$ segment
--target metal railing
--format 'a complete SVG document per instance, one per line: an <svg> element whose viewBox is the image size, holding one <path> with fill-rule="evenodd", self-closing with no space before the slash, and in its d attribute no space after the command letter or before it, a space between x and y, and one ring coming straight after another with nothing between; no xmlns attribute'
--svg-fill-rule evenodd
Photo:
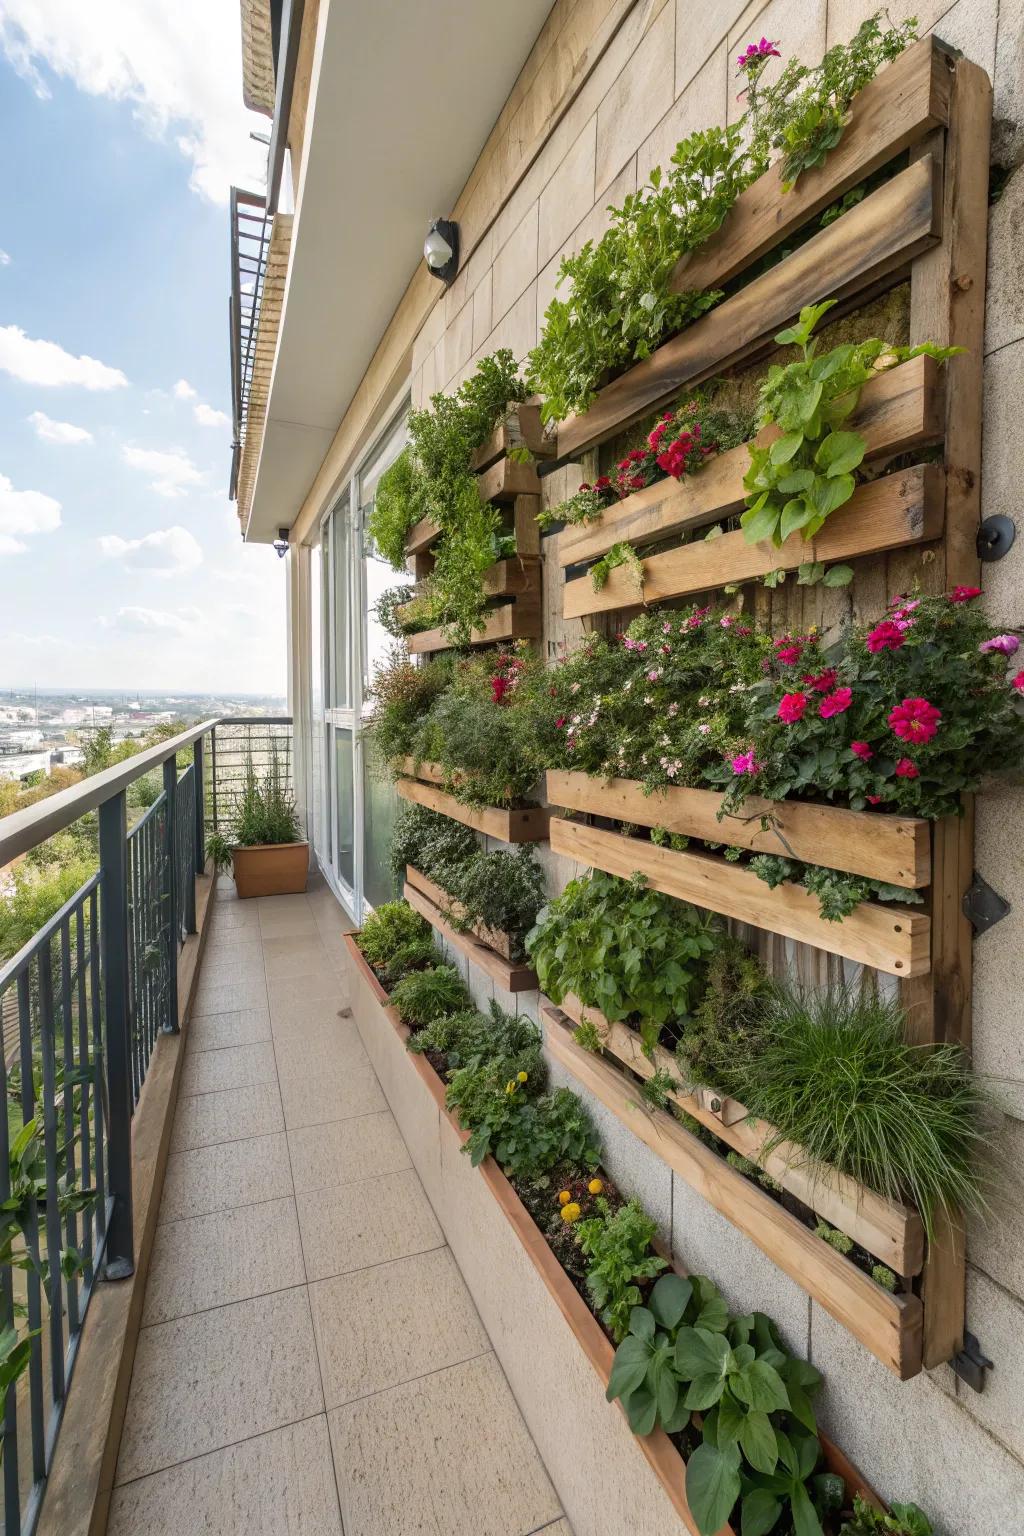
<svg viewBox="0 0 1024 1536"><path fill-rule="evenodd" d="M0 1261L0 1389L3 1395L4 1536L29 1536L37 1524L87 1308L97 1282L127 1278L134 1272L131 1124L159 1036L178 1031L178 955L185 938L196 931L196 878L205 868L205 835L211 827L231 828L234 794L249 757L260 774L276 755L281 773L291 770L290 718L209 720L0 822L0 869L87 814L98 811L99 868L0 970L0 1014L7 1020L0 1057L0 1205L3 1221ZM163 789L129 831L127 788L153 770L162 770ZM178 756L191 748L192 762L179 770Z"/></svg>

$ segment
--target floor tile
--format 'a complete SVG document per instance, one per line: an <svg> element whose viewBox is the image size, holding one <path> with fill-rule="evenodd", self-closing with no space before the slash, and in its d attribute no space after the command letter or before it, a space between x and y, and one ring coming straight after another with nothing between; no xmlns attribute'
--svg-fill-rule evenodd
<svg viewBox="0 0 1024 1536"><path fill-rule="evenodd" d="M343 981L336 995L303 999L297 998L289 1002L278 1002L270 1016L272 1030L275 1040L293 1032L298 1032L308 1027L334 1027L339 1033L359 1038L348 1000L348 987Z"/></svg>
<svg viewBox="0 0 1024 1536"><path fill-rule="evenodd" d="M283 1132L172 1153L168 1161L159 1215L161 1223L290 1196L292 1185L287 1139Z"/></svg>
<svg viewBox="0 0 1024 1536"><path fill-rule="evenodd" d="M444 1246L444 1236L415 1172L410 1170L298 1196L297 1208L307 1279L311 1282Z"/></svg>
<svg viewBox="0 0 1024 1536"><path fill-rule="evenodd" d="M272 1039L269 1009L265 1006L238 1010L220 1014L206 1014L191 1018L187 1027L186 1041L187 1049L201 1051L217 1049Z"/></svg>
<svg viewBox="0 0 1024 1536"><path fill-rule="evenodd" d="M253 1137L282 1130L284 1125L279 1092L276 1083L265 1083L203 1094L179 1099L172 1136L171 1151L178 1151Z"/></svg>
<svg viewBox="0 0 1024 1536"><path fill-rule="evenodd" d="M115 1489L107 1528L108 1536L343 1536L326 1417L320 1415L195 1459Z"/></svg>
<svg viewBox="0 0 1024 1536"><path fill-rule="evenodd" d="M239 976L231 980L217 981L207 979L201 975L193 1006L193 1016L200 1016L204 1014L221 1013L265 1006L267 1001L267 986L262 976Z"/></svg>
<svg viewBox="0 0 1024 1536"><path fill-rule="evenodd" d="M291 937L283 941L287 947L276 952L268 949L269 940L264 940L264 963L268 983L296 979L305 980L314 978L318 973L331 972L331 981L335 980L333 965L318 935L312 939L296 942Z"/></svg>
<svg viewBox="0 0 1024 1536"><path fill-rule="evenodd" d="M274 1081L276 1076L275 1052L272 1040L202 1051L190 1051L184 1063L179 1093L183 1096Z"/></svg>
<svg viewBox="0 0 1024 1536"><path fill-rule="evenodd" d="M255 903L260 916L261 922L266 915L271 914L302 912L310 912L311 910L307 897L301 893L287 895L272 895L255 898Z"/></svg>
<svg viewBox="0 0 1024 1536"><path fill-rule="evenodd" d="M362 1116L387 1109L387 1102L372 1066L366 1064L328 1063L318 1066L309 1063L302 1070L280 1075L280 1089L286 1128L291 1129Z"/></svg>
<svg viewBox="0 0 1024 1536"><path fill-rule="evenodd" d="M390 1110L381 1113L288 1131L288 1138L295 1191L299 1193L332 1188L339 1184L404 1170L411 1166L410 1156Z"/></svg>
<svg viewBox="0 0 1024 1536"><path fill-rule="evenodd" d="M304 1288L240 1302L140 1331L116 1479L124 1482L324 1411L308 1299Z"/></svg>
<svg viewBox="0 0 1024 1536"><path fill-rule="evenodd" d="M143 1327L306 1283L294 1200L290 1197L170 1222L157 1227L143 1316Z"/></svg>
<svg viewBox="0 0 1024 1536"><path fill-rule="evenodd" d="M287 1026L273 1025L273 1042L278 1071L286 1077L298 1071L314 1072L320 1065L354 1069L369 1064L369 1059L352 1015L345 1018L339 1017L336 1010L318 1021L314 1015L308 1021L301 1018Z"/></svg>
<svg viewBox="0 0 1024 1536"><path fill-rule="evenodd" d="M313 915L308 909L297 912L270 913L260 919L260 933L264 939L275 937L290 937L304 939L312 939L319 936L319 930Z"/></svg>
<svg viewBox="0 0 1024 1536"><path fill-rule="evenodd" d="M308 1288L326 1406L331 1409L488 1352L489 1341L449 1248L443 1248L320 1281Z"/></svg>
<svg viewBox="0 0 1024 1536"><path fill-rule="evenodd" d="M269 980L266 985L272 1019L276 1013L292 1006L296 1003L327 999L336 1001L339 1007L344 1005L348 997L348 989L335 970L328 964L313 974L294 978Z"/></svg>
<svg viewBox="0 0 1024 1536"><path fill-rule="evenodd" d="M346 1536L523 1536L561 1516L559 1503L496 1359L490 1354L334 1410L328 1416Z"/></svg>

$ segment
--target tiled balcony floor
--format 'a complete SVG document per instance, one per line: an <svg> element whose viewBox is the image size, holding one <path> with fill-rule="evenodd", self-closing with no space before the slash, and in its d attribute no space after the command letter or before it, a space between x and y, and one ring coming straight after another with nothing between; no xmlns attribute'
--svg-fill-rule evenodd
<svg viewBox="0 0 1024 1536"><path fill-rule="evenodd" d="M426 1197L347 1008L342 912L328 891L239 902L230 881L221 881L199 981L110 1515L111 1536L525 1536L536 1531L571 1536L558 1501Z"/></svg>

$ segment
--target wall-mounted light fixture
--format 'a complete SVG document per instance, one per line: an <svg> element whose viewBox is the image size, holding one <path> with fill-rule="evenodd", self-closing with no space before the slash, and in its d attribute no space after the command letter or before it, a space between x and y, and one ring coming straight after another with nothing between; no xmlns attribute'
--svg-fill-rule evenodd
<svg viewBox="0 0 1024 1536"><path fill-rule="evenodd" d="M273 547L280 558L284 558L287 553L289 545L289 530L286 528L279 528L277 537L273 542Z"/></svg>
<svg viewBox="0 0 1024 1536"><path fill-rule="evenodd" d="M426 265L430 274L449 285L458 271L459 255L459 227L457 222L439 218L432 221L423 248Z"/></svg>

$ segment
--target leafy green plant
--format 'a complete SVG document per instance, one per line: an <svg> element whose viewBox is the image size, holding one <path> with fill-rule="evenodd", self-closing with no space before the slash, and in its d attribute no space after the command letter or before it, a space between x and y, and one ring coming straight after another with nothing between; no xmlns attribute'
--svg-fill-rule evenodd
<svg viewBox="0 0 1024 1536"><path fill-rule="evenodd" d="M404 1023L415 1029L429 1024L446 1013L465 1008L470 1000L465 984L460 974L452 965L441 964L421 970L412 971L405 975L392 990L390 1000Z"/></svg>
<svg viewBox="0 0 1024 1536"><path fill-rule="evenodd" d="M437 762L445 772L444 789L465 803L512 807L530 797L541 767L541 758L531 719L523 705L534 676L542 672L539 661L519 648L490 655L472 656L459 661L449 686L435 698L414 737L414 754L419 760Z"/></svg>
<svg viewBox="0 0 1024 1536"><path fill-rule="evenodd" d="M855 1495L853 1503L853 1518L842 1525L841 1536L933 1536L933 1525L922 1510L915 1503L894 1503L889 1513L875 1508L859 1495Z"/></svg>
<svg viewBox="0 0 1024 1536"><path fill-rule="evenodd" d="M827 1243L838 1252L845 1256L853 1252L854 1244L851 1238L840 1230L832 1228L826 1222L819 1222L815 1228L815 1235Z"/></svg>
<svg viewBox="0 0 1024 1536"><path fill-rule="evenodd" d="M599 1197L597 1201L599 1215L579 1222L574 1230L579 1246L590 1262L587 1271L587 1285L593 1304L617 1344L628 1332L631 1309L643 1301L639 1283L655 1278L667 1267L667 1261L652 1251L652 1243L657 1234L657 1224L634 1198L613 1213L607 1200Z"/></svg>
<svg viewBox="0 0 1024 1536"><path fill-rule="evenodd" d="M638 593L642 593L644 580L644 565L633 546L625 541L617 541L591 568L591 577L594 590L599 591L605 587L612 571L621 568L625 568Z"/></svg>
<svg viewBox="0 0 1024 1536"><path fill-rule="evenodd" d="M404 878L406 867L410 864L433 879L452 867L460 866L479 852L479 842L471 828L429 808L412 802L403 801L396 818L389 847L389 863L396 878Z"/></svg>
<svg viewBox="0 0 1024 1536"><path fill-rule="evenodd" d="M877 1264L872 1267L871 1272L872 1279L884 1289L891 1293L896 1291L897 1278L894 1272L887 1266L881 1264Z"/></svg>
<svg viewBox="0 0 1024 1536"><path fill-rule="evenodd" d="M654 1108L665 1109L670 1099L670 1095L678 1089L679 1083L671 1071L664 1067L658 1067L641 1085L641 1098Z"/></svg>
<svg viewBox="0 0 1024 1536"><path fill-rule="evenodd" d="M405 542L412 528L425 515L423 487L410 450L406 447L383 473L378 481L366 529L367 534L379 553L395 570L405 571Z"/></svg>
<svg viewBox="0 0 1024 1536"><path fill-rule="evenodd" d="M235 844L242 847L263 846L298 842L301 836L297 809L281 768L276 746L272 745L269 767L262 779L258 776L251 755L246 761L242 786L235 803Z"/></svg>
<svg viewBox="0 0 1024 1536"><path fill-rule="evenodd" d="M411 943L430 937L431 929L424 919L405 902L396 901L382 904L367 916L357 937L358 944L368 963L375 969L383 968L391 962L398 951Z"/></svg>
<svg viewBox="0 0 1024 1536"><path fill-rule="evenodd" d="M830 300L801 309L798 324L777 333L777 344L800 346L803 357L786 365L772 365L760 390L761 425L775 425L781 434L768 444L749 443L751 465L743 481L747 491L747 509L739 519L746 538L752 544L769 538L778 547L795 531L808 541L820 531L828 517L852 497L857 486L854 473L864 459L867 443L858 433L843 429L843 424L856 407L863 386L873 375L924 353L943 362L959 350L925 344L913 348L893 346L878 338L840 345L819 356L813 333L820 319L838 301Z"/></svg>
<svg viewBox="0 0 1024 1536"><path fill-rule="evenodd" d="M400 584L388 588L380 594L374 605L373 612L377 623L396 640L400 640L407 634L414 632L417 626L416 621L410 623L408 615L402 616L399 611L414 601L415 589L412 585ZM427 627L426 619L422 627Z"/></svg>
<svg viewBox="0 0 1024 1536"><path fill-rule="evenodd" d="M461 905L462 911L448 913L454 926L464 931L476 925L506 933L512 941L515 958L523 953L524 938L534 923L544 899L543 872L531 846L521 845L511 850L476 851L468 860L448 870L443 883L449 895Z"/></svg>
<svg viewBox="0 0 1024 1536"><path fill-rule="evenodd" d="M364 732L372 743L377 756L382 763L396 767L405 757L413 754L418 732L431 707L451 683L451 662L443 657L421 666L414 665L403 646L394 646L376 669L370 692L370 712L364 725Z"/></svg>
<svg viewBox="0 0 1024 1536"><path fill-rule="evenodd" d="M231 845L221 832L214 832L209 835L206 842L206 857L211 860L218 871L224 871L232 862Z"/></svg>
<svg viewBox="0 0 1024 1536"><path fill-rule="evenodd" d="M862 876L856 876L822 866L804 864L778 855L758 854L749 860L748 868L773 889L787 881L801 885L819 900L819 916L823 921L838 922L855 911L861 903L873 899L921 905L923 899L920 892L912 888L899 886Z"/></svg>
<svg viewBox="0 0 1024 1536"><path fill-rule="evenodd" d="M525 942L544 992L558 1003L571 992L586 1006L598 1008L611 1022L634 1017L657 1027L684 1018L698 999L707 962L715 944L712 921L693 907L646 888L642 875L626 881L601 871L570 882L560 896L543 908Z"/></svg>

